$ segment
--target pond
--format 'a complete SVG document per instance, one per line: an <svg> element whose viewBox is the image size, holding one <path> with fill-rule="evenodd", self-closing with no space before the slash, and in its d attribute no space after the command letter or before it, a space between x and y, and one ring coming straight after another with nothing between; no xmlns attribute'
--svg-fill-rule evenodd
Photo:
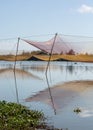
<svg viewBox="0 0 93 130"><path fill-rule="evenodd" d="M5 100L11 102L15 102L20 103L32 109L43 111L48 118L48 123L58 128L62 128L70 130L91 130L93 127L93 100L92 102L93 96L93 65L92 63L70 62L51 62L49 68L48 67L47 77L45 74L46 70L47 62L39 61L21 61L17 62L15 72L14 74L14 64L15 63L11 62L0 61L0 100ZM78 113L73 111L78 108L82 111Z"/></svg>

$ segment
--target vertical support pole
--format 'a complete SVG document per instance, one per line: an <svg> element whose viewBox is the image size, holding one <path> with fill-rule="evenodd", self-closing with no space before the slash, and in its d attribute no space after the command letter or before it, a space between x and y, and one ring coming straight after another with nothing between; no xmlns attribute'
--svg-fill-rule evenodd
<svg viewBox="0 0 93 130"><path fill-rule="evenodd" d="M47 73L50 62L52 54L53 49L57 35L57 34L56 32L54 39L51 50L49 58L46 69L46 75Z"/></svg>
<svg viewBox="0 0 93 130"><path fill-rule="evenodd" d="M18 38L17 45L15 58L14 67L14 76L15 84L16 94L17 102L19 105L19 102L18 91L17 86L16 75L15 71L16 67L17 56L19 44L20 38Z"/></svg>
<svg viewBox="0 0 93 130"><path fill-rule="evenodd" d="M17 45L15 58L14 67L14 73L15 71L16 66L17 56L18 50L20 38L18 38Z"/></svg>
<svg viewBox="0 0 93 130"><path fill-rule="evenodd" d="M48 80L47 73L50 62L51 58L54 45L56 40L57 34L56 32L54 39L51 49L50 55L49 58L46 69L45 76L46 74L46 79L49 91L49 93L52 104L54 111L55 116L56 114L56 110L53 99L51 91Z"/></svg>

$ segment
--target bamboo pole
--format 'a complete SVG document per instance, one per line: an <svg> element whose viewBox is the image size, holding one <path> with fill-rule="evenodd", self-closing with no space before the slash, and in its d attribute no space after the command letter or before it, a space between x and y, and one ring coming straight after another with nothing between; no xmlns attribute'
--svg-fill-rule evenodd
<svg viewBox="0 0 93 130"><path fill-rule="evenodd" d="M14 74L15 86L16 94L17 102L19 105L19 99L17 86L16 75L15 71L16 67L17 56L19 44L20 38L18 38L17 45L15 58L14 67Z"/></svg>
<svg viewBox="0 0 93 130"><path fill-rule="evenodd" d="M47 74L48 69L50 62L52 54L52 53L56 39L57 35L57 34L56 32L54 39L51 49L51 50L49 58L47 65L45 74Z"/></svg>
<svg viewBox="0 0 93 130"><path fill-rule="evenodd" d="M17 56L19 45L20 38L18 38L17 45L15 58L14 67L14 73L15 71L16 66Z"/></svg>

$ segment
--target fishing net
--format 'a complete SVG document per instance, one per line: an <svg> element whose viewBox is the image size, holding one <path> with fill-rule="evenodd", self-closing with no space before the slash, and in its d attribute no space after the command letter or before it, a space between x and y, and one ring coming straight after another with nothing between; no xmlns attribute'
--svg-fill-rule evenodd
<svg viewBox="0 0 93 130"><path fill-rule="evenodd" d="M0 39L0 55L16 55L17 45L18 41L18 38L12 38L14 39L11 38L9 39ZM17 54L21 54L26 52L30 52L29 53L34 50L38 50L32 46L29 45L24 42L25 41L19 40L18 53Z"/></svg>
<svg viewBox="0 0 93 130"><path fill-rule="evenodd" d="M21 39L24 41L37 48L43 51L48 53L49 55L51 52L51 48L52 50L52 54L75 54L86 53L93 54L93 39L92 37L76 36L69 35L65 35L59 34L61 35L57 35L55 36L51 39L47 41L43 42L39 42L31 40L25 39ZM53 44L54 42L54 46Z"/></svg>
<svg viewBox="0 0 93 130"><path fill-rule="evenodd" d="M35 51L40 50L49 54L51 53L51 48L52 50L52 54L87 54L85 53L89 54L93 54L93 37L77 36L68 35L56 34L58 35L42 36L32 37L20 38L18 50L18 54L25 52L31 52L35 50ZM3 54L16 54L16 50L17 46L18 38L13 38L15 39L0 39L0 55ZM26 44L27 43L29 44Z"/></svg>

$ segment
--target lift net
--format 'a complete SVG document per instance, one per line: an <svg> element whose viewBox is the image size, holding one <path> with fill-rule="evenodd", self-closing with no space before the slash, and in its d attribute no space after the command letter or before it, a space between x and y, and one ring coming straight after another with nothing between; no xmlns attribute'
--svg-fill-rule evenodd
<svg viewBox="0 0 93 130"><path fill-rule="evenodd" d="M93 38L91 37L80 36L64 35L60 35L62 34L58 35L55 38L55 36L51 39L47 41L43 42L39 42L25 39L21 39L24 41L37 48L49 54L51 53L52 46L53 46L52 54L71 54L71 53L75 54L86 53L93 54ZM55 41L54 46L53 45L53 41L54 43Z"/></svg>
<svg viewBox="0 0 93 130"><path fill-rule="evenodd" d="M10 38L8 39L0 39L0 55L16 55L17 46L18 40L18 38ZM20 40L19 43L18 50L18 54L22 54L26 52L30 52L29 53L34 49L35 49L32 45L32 47L24 42L25 41Z"/></svg>
<svg viewBox="0 0 93 130"><path fill-rule="evenodd" d="M51 50L53 46L52 54L87 54L85 53L89 54L93 54L93 37L77 36L67 35L57 34L56 36L54 35L44 35L27 37L24 38L20 38L18 49L18 54L22 54L22 53L35 51L40 50L49 54L51 53ZM16 53L18 38L13 38L9 39L0 39L0 55L11 55L11 54L15 55ZM53 45L54 42L54 47ZM26 44L27 43L29 44Z"/></svg>

